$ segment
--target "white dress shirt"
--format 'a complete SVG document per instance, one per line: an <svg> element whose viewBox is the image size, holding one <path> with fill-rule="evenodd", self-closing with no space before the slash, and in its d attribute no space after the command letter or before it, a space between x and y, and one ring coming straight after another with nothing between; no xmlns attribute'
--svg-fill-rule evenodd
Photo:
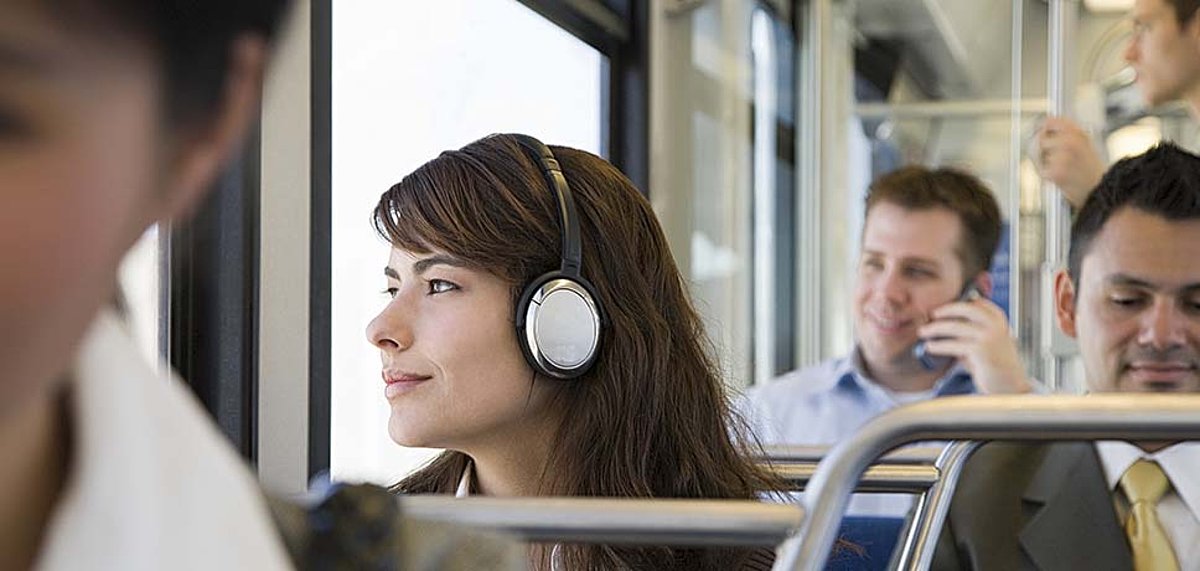
<svg viewBox="0 0 1200 571"><path fill-rule="evenodd" d="M67 484L48 525L35 567L42 570L87 569L153 570L168 569L291 569L290 561L253 476L188 391L177 380L159 375L144 361L119 319L105 311L94 321L78 353L69 388L73 442Z"/></svg>
<svg viewBox="0 0 1200 571"><path fill-rule="evenodd" d="M1128 512L1128 502L1118 488L1119 479L1136 460L1143 458L1156 461L1160 465L1170 481L1171 486L1156 506L1156 512L1173 547L1181 571L1200 571L1200 474L1200 442L1186 442L1173 445L1149 455L1130 443L1118 441L1101 441L1096 443L1096 448L1104 469L1107 483L1118 505L1118 513Z"/></svg>
<svg viewBox="0 0 1200 571"><path fill-rule="evenodd" d="M465 498L470 496L470 490L473 480L473 461L469 461L461 477L455 493L455 498ZM551 571L562 571L566 568L562 558L560 544L553 544L550 556L551 564Z"/></svg>
<svg viewBox="0 0 1200 571"><path fill-rule="evenodd" d="M467 465L462 474L455 493L455 498L465 498L470 496L470 489L473 479L473 462L468 461Z"/></svg>

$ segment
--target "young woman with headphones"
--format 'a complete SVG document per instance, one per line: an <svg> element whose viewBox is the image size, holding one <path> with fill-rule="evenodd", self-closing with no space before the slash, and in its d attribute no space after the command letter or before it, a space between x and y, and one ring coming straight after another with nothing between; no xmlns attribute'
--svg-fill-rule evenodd
<svg viewBox="0 0 1200 571"><path fill-rule="evenodd" d="M368 326L368 338L381 350L385 394L391 408L389 435L400 445L445 448L446 452L393 488L401 493L712 498L754 498L780 486L745 455L731 436L743 433L734 421L700 322L649 202L615 167L593 154L564 147L549 148L527 135L493 135L431 160L384 193L374 213L377 231L393 245L385 272L391 301ZM637 548L564 545L535 552L535 567L558 569L725 569L770 567L770 550Z"/></svg>

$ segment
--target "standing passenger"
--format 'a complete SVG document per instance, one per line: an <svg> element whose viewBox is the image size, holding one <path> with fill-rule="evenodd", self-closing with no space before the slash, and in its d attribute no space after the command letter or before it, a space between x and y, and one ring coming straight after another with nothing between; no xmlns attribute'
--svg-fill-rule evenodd
<svg viewBox="0 0 1200 571"><path fill-rule="evenodd" d="M848 355L793 372L749 392L744 403L748 418L765 444L832 445L849 436L868 420L899 405L946 395L1025 392L1031 390L1002 310L986 299L958 300L969 286L986 295L992 290L988 270L1002 230L997 202L978 179L961 171L909 166L883 176L872 184L866 200L866 219L853 299L855 347ZM923 365L914 354L914 346L923 338L929 353L954 358Z"/></svg>
<svg viewBox="0 0 1200 571"><path fill-rule="evenodd" d="M1186 102L1194 118L1200 117L1200 15L1200 0L1136 0L1131 15L1134 32L1123 56L1136 73L1136 80L1146 105L1155 106L1178 100ZM1106 166L1096 150L1089 136L1077 124L1066 118L1055 117L1047 120L1038 134L1039 152L1037 164L1044 177L1059 186L1067 200L1073 207L1080 208L1103 174Z"/></svg>
<svg viewBox="0 0 1200 571"><path fill-rule="evenodd" d="M395 486L396 492L507 496L602 496L644 498L754 498L775 486L731 441L726 395L709 353L702 326L649 203L616 168L595 155L564 147L549 148L524 135L493 135L432 159L383 194L375 211L376 228L393 245L385 271L390 301L367 329L369 340L380 349L385 385L381 386L391 408L389 434L399 445L446 448L442 455ZM538 568L573 569L725 569L769 567L769 552L725 549L680 549L561 545L533 555ZM566 290L538 289L549 278L552 287L571 281Z"/></svg>

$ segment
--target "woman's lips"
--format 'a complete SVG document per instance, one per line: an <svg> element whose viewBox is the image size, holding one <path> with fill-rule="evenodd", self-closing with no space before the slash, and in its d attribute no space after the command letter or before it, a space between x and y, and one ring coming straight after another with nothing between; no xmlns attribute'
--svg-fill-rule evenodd
<svg viewBox="0 0 1200 571"><path fill-rule="evenodd" d="M385 398L390 400L415 388L432 377L428 375L406 374L390 374L384 371L383 378L385 385Z"/></svg>

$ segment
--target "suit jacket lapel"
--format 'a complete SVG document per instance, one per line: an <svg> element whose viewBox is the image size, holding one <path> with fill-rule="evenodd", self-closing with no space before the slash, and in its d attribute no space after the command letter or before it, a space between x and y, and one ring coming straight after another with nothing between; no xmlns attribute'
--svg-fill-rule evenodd
<svg viewBox="0 0 1200 571"><path fill-rule="evenodd" d="M1132 562L1125 535L1117 521L1110 492L1107 487L1098 457L1091 443L1059 443L1050 445L1039 470L1034 476L1022 497L1034 513L1020 533L1021 544L1038 569L1132 569Z"/></svg>

